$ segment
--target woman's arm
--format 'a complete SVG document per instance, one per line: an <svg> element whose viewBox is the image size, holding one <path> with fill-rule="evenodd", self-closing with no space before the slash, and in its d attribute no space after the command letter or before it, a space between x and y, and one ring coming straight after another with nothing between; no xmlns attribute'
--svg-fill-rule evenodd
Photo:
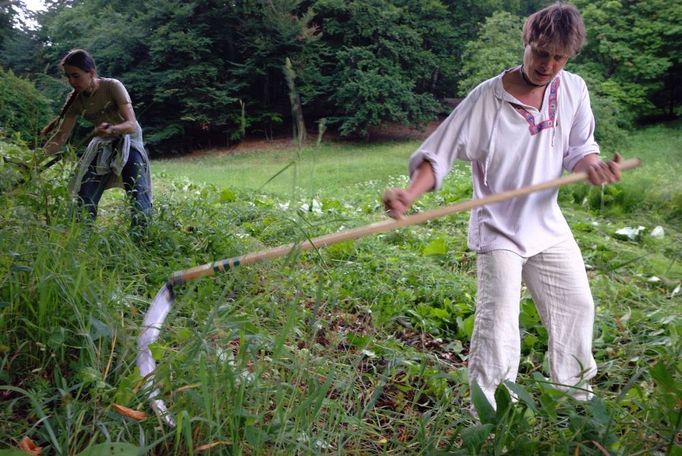
<svg viewBox="0 0 682 456"><path fill-rule="evenodd" d="M136 129L137 122L133 107L130 103L126 103L119 106L119 112L124 119L123 122L117 124L101 123L96 129L96 136L118 136L133 133Z"/></svg>
<svg viewBox="0 0 682 456"><path fill-rule="evenodd" d="M76 117L70 117L66 116L63 120L57 132L48 140L44 146L44 148L47 154L54 154L58 152L68 139L75 125L76 121Z"/></svg>

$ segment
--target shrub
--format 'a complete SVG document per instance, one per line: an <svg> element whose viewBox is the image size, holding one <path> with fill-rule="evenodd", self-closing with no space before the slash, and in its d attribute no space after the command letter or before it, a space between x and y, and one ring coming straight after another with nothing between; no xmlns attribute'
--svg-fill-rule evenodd
<svg viewBox="0 0 682 456"><path fill-rule="evenodd" d="M6 71L0 66L0 134L9 137L18 134L21 139L29 143L37 143L39 131L44 125L48 123L51 115L50 103L35 87L29 80L18 77L10 70Z"/></svg>

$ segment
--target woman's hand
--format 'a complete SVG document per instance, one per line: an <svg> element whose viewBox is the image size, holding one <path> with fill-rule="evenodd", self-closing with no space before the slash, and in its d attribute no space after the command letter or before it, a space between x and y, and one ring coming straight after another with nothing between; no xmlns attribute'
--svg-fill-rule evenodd
<svg viewBox="0 0 682 456"><path fill-rule="evenodd" d="M72 131L76 122L76 117L65 117L56 133L52 137L48 139L44 146L45 151L49 155L56 154L66 142Z"/></svg>
<svg viewBox="0 0 682 456"><path fill-rule="evenodd" d="M114 126L108 123L104 122L95 128L95 135L98 136L103 137L110 136L114 136L118 134Z"/></svg>
<svg viewBox="0 0 682 456"><path fill-rule="evenodd" d="M129 103L127 103L120 106L119 113L123 117L124 121L115 125L105 122L95 128L95 135L103 137L119 136L133 133L135 130L136 120L133 108Z"/></svg>

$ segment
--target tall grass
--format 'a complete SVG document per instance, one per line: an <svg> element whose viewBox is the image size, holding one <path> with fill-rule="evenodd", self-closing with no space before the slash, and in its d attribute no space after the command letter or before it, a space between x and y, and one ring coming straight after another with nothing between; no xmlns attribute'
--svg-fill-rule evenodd
<svg viewBox="0 0 682 456"><path fill-rule="evenodd" d="M679 196L679 130L658 127L635 134L625 156L641 156L645 165L608 191L577 185L561 191L565 212L587 259L597 310L594 349L600 372L594 384L598 400L579 405L550 386L545 377L546 335L529 295L523 298L521 323L524 336L521 376L511 387L520 400L512 402L506 389L499 389L498 412L492 412L466 384L466 363L475 297L475 256L466 250L467 214L251 266L182 286L159 339L151 348L159 364L154 379L178 424L170 428L151 413L144 380L135 366L136 340L148 303L173 271L383 219L378 197L385 186L405 184L405 161L415 142L366 147L329 145L301 150L265 152L191 160L155 161L155 219L144 240L128 236L128 207L121 192L107 192L97 223L88 227L73 221L64 187L69 170L66 164L11 191L8 184L22 176L5 163L0 204L0 398L0 447L16 447L23 436L29 436L49 454L131 454L140 447L148 454L395 454L675 454L680 444L680 284L682 277L679 219L674 201ZM466 164L456 168L440 193L425 196L417 210L468 198L470 187ZM113 403L148 412L148 419L138 422L114 412ZM647 228L640 237L629 241L614 234L621 227L641 224ZM662 240L648 235L656 224L666 229ZM296 161L258 192L253 191L292 161ZM131 445L115 450L94 446L107 442ZM469 415L471 398L479 410L480 423ZM285 174L297 166L297 182ZM347 159L342 173L335 160Z"/></svg>

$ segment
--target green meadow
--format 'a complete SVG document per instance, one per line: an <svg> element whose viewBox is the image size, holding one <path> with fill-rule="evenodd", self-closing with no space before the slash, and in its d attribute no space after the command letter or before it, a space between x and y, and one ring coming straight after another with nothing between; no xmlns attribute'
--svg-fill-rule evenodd
<svg viewBox="0 0 682 456"><path fill-rule="evenodd" d="M263 191L285 197L297 188L308 194L337 197L346 192L349 186L369 182L381 182L385 185L390 177L407 173L407 158L419 144L417 141L389 142L377 144L337 143L322 143L318 146L312 145L299 148L294 146L277 151L257 150L232 154L206 152L197 158L165 159L154 161L154 173L159 176L198 182L247 191Z"/></svg>
<svg viewBox="0 0 682 456"><path fill-rule="evenodd" d="M137 341L150 301L175 271L385 220L379 198L387 186L406 185L407 159L419 142L333 143L231 154L219 151L153 162L155 219L143 239L128 234L128 208L122 191L107 191L94 226L76 223L65 187L74 162L66 160L42 174L2 161L0 176L0 402L0 456L16 454L21 440L27 436L48 455L294 455L479 455L677 455L681 454L682 356L682 130L679 122L644 128L628 136L622 155L642 159L642 167L625 173L621 183L601 188L578 183L560 190L561 205L583 251L597 307L593 348L600 372L594 380L595 400L579 404L560 392L547 380L546 335L529 294L523 294L520 321L523 337L521 370L517 383L497 391L499 410L493 411L467 383L466 367L475 301L475 255L466 248L467 212L419 225L246 266L176 287L174 304L151 351L158 365L150 388L136 367ZM426 195L413 209L421 211L470 198L469 166L459 162L439 192ZM148 395L157 387L176 424L172 427L152 412ZM33 165L33 152L20 145L0 141L1 154ZM121 406L145 413L143 420L119 413ZM473 401L481 420L473 419L468 408Z"/></svg>

